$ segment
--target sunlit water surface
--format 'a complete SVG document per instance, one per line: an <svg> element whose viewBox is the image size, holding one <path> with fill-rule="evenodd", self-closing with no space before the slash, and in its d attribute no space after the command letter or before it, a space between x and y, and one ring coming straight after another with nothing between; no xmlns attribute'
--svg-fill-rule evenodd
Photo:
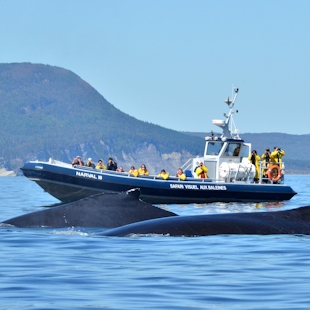
<svg viewBox="0 0 310 310"><path fill-rule="evenodd" d="M259 236L243 235L223 235L203 237L164 237L158 236L122 238L114 237L98 237L98 229L78 229L74 228L50 229L25 229L1 226L0 231L1 248L0 253L0 309L183 309L308 309L310 305L310 237L306 236L282 235ZM34 183L23 177L1 177L0 182L1 193L0 208L1 212L0 221L33 211L58 202ZM288 202L278 203L246 204L227 204L219 203L199 205L175 205L163 207L182 215L227 212L249 212L276 211L294 208L310 204L309 184L310 176L286 176L286 181L298 194Z"/></svg>

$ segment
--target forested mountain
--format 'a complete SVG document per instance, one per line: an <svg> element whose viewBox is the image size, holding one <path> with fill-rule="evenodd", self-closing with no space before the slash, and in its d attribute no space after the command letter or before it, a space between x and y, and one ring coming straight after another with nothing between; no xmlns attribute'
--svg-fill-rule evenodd
<svg viewBox="0 0 310 310"><path fill-rule="evenodd" d="M38 159L47 160L51 157L69 162L78 154L85 158L91 157L95 160L102 157L104 161L110 156L115 157L119 164L128 165L140 165L143 161L151 169L157 170L171 165L174 169L191 156L197 155L203 151L204 141L198 137L191 138L187 135L136 119L118 110L93 88L79 77L70 71L60 68L46 65L26 63L0 64L0 103L2 118L0 125L0 166L17 171L25 161Z"/></svg>
<svg viewBox="0 0 310 310"><path fill-rule="evenodd" d="M11 64L0 64L0 104L2 117L0 124L0 168L4 168L18 172L23 163L29 160L48 160L50 157L69 162L77 155L81 155L85 159L92 157L96 162L100 157L105 161L111 156L127 169L132 165L140 166L144 162L153 173L164 167L172 173L191 157L203 154L205 134L197 133L181 133L139 120L122 112L111 104L91 86L71 71L57 67L47 65L26 63L13 63ZM286 161L291 160L290 165L294 172L309 172L310 168L307 156L310 147L307 143L310 135L298 136L270 133L272 134L245 134L241 136L246 140L250 141L260 154L267 145L271 148L275 145L281 146L286 152Z"/></svg>

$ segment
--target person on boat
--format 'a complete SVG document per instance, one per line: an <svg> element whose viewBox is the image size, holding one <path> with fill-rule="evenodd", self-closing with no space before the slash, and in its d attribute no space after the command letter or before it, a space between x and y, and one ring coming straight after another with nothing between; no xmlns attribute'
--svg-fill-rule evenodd
<svg viewBox="0 0 310 310"><path fill-rule="evenodd" d="M148 176L149 174L149 172L146 167L145 164L142 164L140 168L138 170L139 175L143 175Z"/></svg>
<svg viewBox="0 0 310 310"><path fill-rule="evenodd" d="M256 172L254 178L254 182L257 183L259 179L260 175L260 156L258 155L256 150L253 150L251 154L248 158L249 161L255 166L256 170Z"/></svg>
<svg viewBox="0 0 310 310"><path fill-rule="evenodd" d="M121 166L115 171L118 172L125 172L122 166Z"/></svg>
<svg viewBox="0 0 310 310"><path fill-rule="evenodd" d="M107 170L111 170L116 171L117 169L117 163L113 160L114 159L110 157L108 160L107 166Z"/></svg>
<svg viewBox="0 0 310 310"><path fill-rule="evenodd" d="M233 154L233 156L239 156L240 150L240 146L238 146L234 149Z"/></svg>
<svg viewBox="0 0 310 310"><path fill-rule="evenodd" d="M72 162L72 166L76 165L83 166L84 166L84 162L82 161L80 156L76 156L73 160Z"/></svg>
<svg viewBox="0 0 310 310"><path fill-rule="evenodd" d="M88 160L86 164L87 167L95 168L96 167L92 160L92 158L88 158Z"/></svg>
<svg viewBox="0 0 310 310"><path fill-rule="evenodd" d="M130 171L129 169L128 174L133 176L135 177L139 176L137 175L139 174L137 168L136 170L134 166L131 166Z"/></svg>
<svg viewBox="0 0 310 310"><path fill-rule="evenodd" d="M186 175L180 167L177 172L176 177L180 178L182 180L186 180Z"/></svg>
<svg viewBox="0 0 310 310"><path fill-rule="evenodd" d="M198 178L208 178L207 174L208 170L208 168L204 165L205 164L201 161L199 165L196 167L194 172L195 172Z"/></svg>
<svg viewBox="0 0 310 310"><path fill-rule="evenodd" d="M284 150L283 150L280 148L276 146L275 145L273 152L271 152L270 158L270 162L273 162L271 163L276 164L280 166L281 169L282 167L282 158L285 154Z"/></svg>
<svg viewBox="0 0 310 310"><path fill-rule="evenodd" d="M99 169L106 170L106 167L103 163L102 159L99 159L97 165L96 164L96 169Z"/></svg>
<svg viewBox="0 0 310 310"><path fill-rule="evenodd" d="M165 169L160 170L162 171L156 176L159 178L164 178L162 179L167 180L169 177L169 173L166 172Z"/></svg>
<svg viewBox="0 0 310 310"><path fill-rule="evenodd" d="M270 161L271 155L270 149L268 148L266 148L264 153L262 154L261 158L263 159L262 166L262 167L266 167L267 168L262 170L263 176L263 177L267 177L268 169Z"/></svg>

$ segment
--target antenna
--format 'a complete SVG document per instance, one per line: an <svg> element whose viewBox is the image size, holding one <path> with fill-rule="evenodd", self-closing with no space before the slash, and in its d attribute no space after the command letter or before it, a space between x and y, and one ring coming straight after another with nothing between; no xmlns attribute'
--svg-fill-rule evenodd
<svg viewBox="0 0 310 310"><path fill-rule="evenodd" d="M225 121L219 120L213 120L212 123L222 128L223 132L221 137L231 138L235 138L240 139L238 132L239 132L236 127L232 116L234 112L233 109L239 90L238 88L234 88L233 90L234 94L232 95L233 99L227 98L227 99L223 101L228 105L229 111L228 116L225 112L224 116L226 119ZM232 135L235 134L235 136Z"/></svg>
<svg viewBox="0 0 310 310"><path fill-rule="evenodd" d="M237 97L239 90L238 88L233 88L234 93L234 97L231 107L230 105L231 113L230 117L231 117L230 127L229 131L230 131L232 138L233 136L233 134L235 134L235 138L240 139L239 135L239 131L236 126L233 117L234 111L232 111L233 106ZM238 113L238 110L236 110L236 113Z"/></svg>

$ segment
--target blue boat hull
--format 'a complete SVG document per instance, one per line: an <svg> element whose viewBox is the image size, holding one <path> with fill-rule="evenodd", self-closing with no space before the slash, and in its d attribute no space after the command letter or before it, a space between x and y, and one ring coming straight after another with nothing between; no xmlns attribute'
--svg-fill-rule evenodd
<svg viewBox="0 0 310 310"><path fill-rule="evenodd" d="M134 188L140 188L140 199L146 202L153 203L168 204L181 203L179 204L192 203L227 202L250 202L281 201L291 199L296 193L291 187L283 184L266 184L214 182L208 179L197 179L189 178L185 181L182 181L177 178L170 178L166 180L159 179L155 177L138 177L128 176L127 173L119 173L112 171L100 170L84 167L64 167L47 163L39 162L28 162L21 169L26 177L34 181L46 191L61 201L66 202L72 201L102 192L122 192Z"/></svg>

